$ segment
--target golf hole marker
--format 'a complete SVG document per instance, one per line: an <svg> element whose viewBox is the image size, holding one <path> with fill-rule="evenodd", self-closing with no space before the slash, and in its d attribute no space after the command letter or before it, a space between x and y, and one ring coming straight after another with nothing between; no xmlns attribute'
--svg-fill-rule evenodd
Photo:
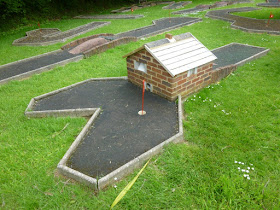
<svg viewBox="0 0 280 210"><path fill-rule="evenodd" d="M137 113L140 115L145 115L146 113L143 108L144 108L144 99L145 85L145 80L143 80L142 95L142 110L141 110Z"/></svg>
<svg viewBox="0 0 280 210"><path fill-rule="evenodd" d="M271 19L275 16L271 13L273 12L270 12L270 14L267 24L268 27L270 20Z"/></svg>

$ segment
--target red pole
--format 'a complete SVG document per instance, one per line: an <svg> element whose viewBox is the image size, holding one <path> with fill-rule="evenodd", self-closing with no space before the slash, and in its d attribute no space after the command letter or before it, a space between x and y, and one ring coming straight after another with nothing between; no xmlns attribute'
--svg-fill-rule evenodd
<svg viewBox="0 0 280 210"><path fill-rule="evenodd" d="M145 80L143 80L143 85L142 98L142 116L143 114L144 103L144 99L145 85Z"/></svg>
<svg viewBox="0 0 280 210"><path fill-rule="evenodd" d="M271 17L272 19L274 16L271 11L270 14L267 24L268 27Z"/></svg>
<svg viewBox="0 0 280 210"><path fill-rule="evenodd" d="M171 13L169 8L169 21L171 24Z"/></svg>

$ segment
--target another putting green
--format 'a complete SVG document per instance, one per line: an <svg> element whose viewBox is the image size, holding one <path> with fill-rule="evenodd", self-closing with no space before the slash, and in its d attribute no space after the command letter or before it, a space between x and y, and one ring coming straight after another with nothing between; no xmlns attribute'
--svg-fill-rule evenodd
<svg viewBox="0 0 280 210"><path fill-rule="evenodd" d="M260 8L260 10L257 10L249 12L244 12L234 13L232 14L237 15L239 16L252 18L261 19L270 19L270 18L270 14L273 14L273 18L271 18L271 19L275 20L279 20L280 18L280 8Z"/></svg>

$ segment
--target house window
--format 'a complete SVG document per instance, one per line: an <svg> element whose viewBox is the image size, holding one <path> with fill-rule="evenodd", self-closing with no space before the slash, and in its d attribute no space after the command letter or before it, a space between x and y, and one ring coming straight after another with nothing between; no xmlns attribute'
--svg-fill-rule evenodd
<svg viewBox="0 0 280 210"><path fill-rule="evenodd" d="M194 74L197 74L197 67L188 71L188 77L189 77Z"/></svg>
<svg viewBox="0 0 280 210"><path fill-rule="evenodd" d="M134 59L134 69L141 71L145 73L147 73L147 65L141 62L135 61Z"/></svg>

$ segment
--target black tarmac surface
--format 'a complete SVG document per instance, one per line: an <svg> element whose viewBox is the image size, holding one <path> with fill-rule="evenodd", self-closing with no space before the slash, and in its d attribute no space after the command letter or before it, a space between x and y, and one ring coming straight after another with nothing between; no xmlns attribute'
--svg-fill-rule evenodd
<svg viewBox="0 0 280 210"><path fill-rule="evenodd" d="M206 10L210 8L211 5L199 5L199 6L192 8L178 11L174 12L171 13L173 14L182 14L193 13Z"/></svg>
<svg viewBox="0 0 280 210"><path fill-rule="evenodd" d="M216 63L212 66L214 70L221 67L229 65L232 65L245 60L257 54L266 50L266 49L256 47L252 46L245 45L239 44L235 43L237 44L228 45L224 47L216 49L217 50L212 50L212 52L218 59L214 61Z"/></svg>
<svg viewBox="0 0 280 210"><path fill-rule="evenodd" d="M135 37L139 38L140 37L144 37L157 34L166 31L180 27L188 25L202 20L198 18L184 17L178 17L176 18L164 18L157 20L155 20L153 25L145 27L140 28L122 33L118 34L115 36L116 38L127 37Z"/></svg>
<svg viewBox="0 0 280 210"><path fill-rule="evenodd" d="M265 3L261 3L257 4L257 6L266 7L280 7L280 2L276 1L277 2L270 2L272 1Z"/></svg>
<svg viewBox="0 0 280 210"><path fill-rule="evenodd" d="M145 92L145 99L144 110L148 113L143 116L138 116L138 111L141 110L142 92L141 88L134 85L125 80L116 80L110 81L94 81L79 85L69 90L64 91L39 101L33 111L70 109L77 108L101 108L102 112L96 120L93 126L66 165L69 167L95 178L100 177L109 173L176 134L178 131L178 120L177 105L149 92Z"/></svg>
<svg viewBox="0 0 280 210"><path fill-rule="evenodd" d="M278 0L270 0L266 1L266 3L261 3L257 4L258 6L269 7L280 7L280 1Z"/></svg>
<svg viewBox="0 0 280 210"><path fill-rule="evenodd" d="M74 55L67 52L69 51L62 51L54 53L53 53L41 56L42 57L35 57L32 59L20 61L7 66L1 67L0 65L0 81L7 78L18 75L47 66L67 59L73 58L80 55Z"/></svg>

